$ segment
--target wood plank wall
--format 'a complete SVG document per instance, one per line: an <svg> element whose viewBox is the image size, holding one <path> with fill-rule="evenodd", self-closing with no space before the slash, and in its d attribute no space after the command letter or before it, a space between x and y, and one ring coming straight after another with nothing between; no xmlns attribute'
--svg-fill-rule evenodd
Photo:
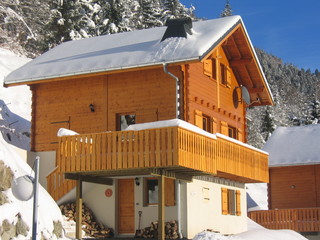
<svg viewBox="0 0 320 240"><path fill-rule="evenodd" d="M175 80L163 72L162 68L136 71L132 71L115 74L68 80L36 84L31 86L33 94L32 103L32 151L47 151L56 150L57 144L56 134L58 129L62 127L71 129L82 134L116 130L116 113L132 113L136 114L136 122L140 123L152 121L163 120L175 118ZM182 78L182 73L177 66L174 68L169 68L170 71ZM95 111L91 112L89 106L92 103L95 107Z"/></svg>
<svg viewBox="0 0 320 240"><path fill-rule="evenodd" d="M186 65L185 74L186 78L185 82L186 94L185 98L187 103L186 110L186 120L195 125L195 111L199 110L206 115L217 119L217 132L221 132L221 121L225 122L229 125L240 130L242 134L241 141L246 142L245 119L245 107L241 102L236 109L233 104L233 91L236 86L239 86L231 69L231 86L227 87L219 83L218 80L211 78L204 74L202 63L194 63ZM218 55L216 50L212 54L213 58L218 56L217 60L229 67L228 61L221 47L220 46ZM218 104L218 93L221 101Z"/></svg>
<svg viewBox="0 0 320 240"><path fill-rule="evenodd" d="M279 208L279 209L290 208L305 208L320 207L319 195L320 185L320 180L319 176L320 172L320 165L305 165L303 166L299 166L277 167L270 168L270 180L269 199L270 209L274 209Z"/></svg>

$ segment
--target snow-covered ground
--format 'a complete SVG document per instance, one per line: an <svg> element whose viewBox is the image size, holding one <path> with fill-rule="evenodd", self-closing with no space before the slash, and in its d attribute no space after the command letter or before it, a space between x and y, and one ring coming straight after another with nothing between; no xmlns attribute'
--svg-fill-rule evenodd
<svg viewBox="0 0 320 240"><path fill-rule="evenodd" d="M6 165L10 167L14 173L15 178L32 173L31 169L26 163L15 151L10 144L17 146L24 149L29 149L29 138L26 133L30 131L30 124L31 112L30 108L31 96L31 92L27 86L23 86L7 88L3 88L1 84L0 89L0 128L2 136L0 134L0 160L4 161ZM208 232L202 232L195 236L194 240L281 240L286 239L295 240L306 239L296 232L288 230L269 230L262 227L248 219L249 231L231 236L224 236L216 233ZM62 220L60 210L54 201L44 189L40 186L38 229L47 239L57 239L52 233L53 227L53 221ZM9 203L0 206L0 225L5 218L14 224L17 220L17 213L20 212L23 220L31 227L27 237L18 237L15 239L30 239L31 234L33 198L25 202L20 201L14 197L10 189L5 192L9 199ZM16 68L29 61L29 59L23 57L19 57L7 50L0 48L0 83L3 83L3 77ZM251 202L248 205L250 209L266 209L267 205L266 184L255 185L251 184L248 187L249 198Z"/></svg>

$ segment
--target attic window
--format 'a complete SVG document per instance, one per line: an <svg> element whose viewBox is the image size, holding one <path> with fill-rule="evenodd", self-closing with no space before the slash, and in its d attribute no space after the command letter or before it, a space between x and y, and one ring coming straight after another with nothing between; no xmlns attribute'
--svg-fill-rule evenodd
<svg viewBox="0 0 320 240"><path fill-rule="evenodd" d="M225 86L230 88L231 86L231 72L229 68L225 65L221 63L220 66L220 83Z"/></svg>

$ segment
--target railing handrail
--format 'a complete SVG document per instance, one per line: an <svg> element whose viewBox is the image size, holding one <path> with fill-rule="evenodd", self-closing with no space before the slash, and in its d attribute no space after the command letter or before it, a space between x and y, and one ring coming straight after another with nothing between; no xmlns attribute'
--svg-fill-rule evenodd
<svg viewBox="0 0 320 240"><path fill-rule="evenodd" d="M294 208L292 209L282 209L262 210L252 211L248 212L248 216L253 220L259 224L267 228L272 229L289 229L300 232L320 232L320 208Z"/></svg>

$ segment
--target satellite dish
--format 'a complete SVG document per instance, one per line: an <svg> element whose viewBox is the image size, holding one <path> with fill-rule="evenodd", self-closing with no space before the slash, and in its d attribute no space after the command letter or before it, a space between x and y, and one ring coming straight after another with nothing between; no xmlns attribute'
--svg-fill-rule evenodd
<svg viewBox="0 0 320 240"><path fill-rule="evenodd" d="M31 177L27 175L19 177L18 178L13 180L12 185L12 192L15 197L19 200L24 201L28 201L33 195L34 188L33 181L34 179Z"/></svg>
<svg viewBox="0 0 320 240"><path fill-rule="evenodd" d="M248 105L250 105L251 102L250 95L248 90L245 86L241 86L241 96L242 94L241 99L243 101Z"/></svg>

